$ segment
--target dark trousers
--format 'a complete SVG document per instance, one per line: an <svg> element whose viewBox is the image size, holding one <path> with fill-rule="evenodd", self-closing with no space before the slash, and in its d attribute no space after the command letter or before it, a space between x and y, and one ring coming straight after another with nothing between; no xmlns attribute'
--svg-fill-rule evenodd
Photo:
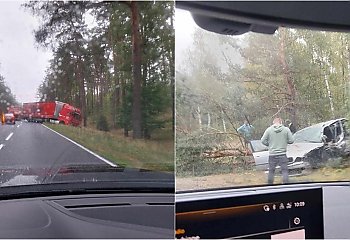
<svg viewBox="0 0 350 240"><path fill-rule="evenodd" d="M273 184L276 166L279 165L281 168L283 180L283 183L287 183L288 181L288 159L285 153L282 155L270 155L269 158L269 167L268 180L268 184Z"/></svg>

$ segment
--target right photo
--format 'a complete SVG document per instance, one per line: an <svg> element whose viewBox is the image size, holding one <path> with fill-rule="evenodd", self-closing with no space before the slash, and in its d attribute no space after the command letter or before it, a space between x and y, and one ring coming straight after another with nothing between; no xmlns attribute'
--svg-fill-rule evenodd
<svg viewBox="0 0 350 240"><path fill-rule="evenodd" d="M176 238L204 239L241 238L285 239L330 238L348 238L350 232L343 222L349 222L350 206L339 195L350 201L350 192L347 187L350 179L350 136L349 132L350 100L350 18L346 13L350 7L346 3L312 2L176 2L175 18L176 86Z"/></svg>

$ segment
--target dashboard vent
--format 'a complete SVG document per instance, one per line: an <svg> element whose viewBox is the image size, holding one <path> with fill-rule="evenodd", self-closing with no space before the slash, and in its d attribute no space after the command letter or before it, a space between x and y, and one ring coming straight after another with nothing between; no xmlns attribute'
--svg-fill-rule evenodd
<svg viewBox="0 0 350 240"><path fill-rule="evenodd" d="M57 204L68 212L89 218L93 221L94 219L117 223L121 223L134 224L144 226L148 226L160 228L169 228L169 226L173 226L173 215L175 210L173 197L157 197L159 196L149 197L148 195L138 194L137 195L128 197L120 195L104 197L74 198L56 200L52 201L57 206ZM150 219L149 216L158 216Z"/></svg>
<svg viewBox="0 0 350 240"><path fill-rule="evenodd" d="M84 208L91 208L108 207L113 207L124 206L128 206L132 204L128 203L104 203L102 204L83 204L71 205L67 205L63 206L67 209L71 209Z"/></svg>
<svg viewBox="0 0 350 240"><path fill-rule="evenodd" d="M157 206L174 206L174 203L168 202L162 202L164 203L160 202L156 202L152 203L145 203L148 205L155 206L159 205Z"/></svg>

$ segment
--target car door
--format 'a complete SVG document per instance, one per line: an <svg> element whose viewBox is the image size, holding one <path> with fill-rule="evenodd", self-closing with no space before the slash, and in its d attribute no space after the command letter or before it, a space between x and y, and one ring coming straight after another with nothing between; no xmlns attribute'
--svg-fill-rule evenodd
<svg viewBox="0 0 350 240"><path fill-rule="evenodd" d="M257 171L258 170L267 170L268 168L268 162L269 154L268 147L262 144L261 141L262 140L252 140L250 143L251 149L254 159Z"/></svg>

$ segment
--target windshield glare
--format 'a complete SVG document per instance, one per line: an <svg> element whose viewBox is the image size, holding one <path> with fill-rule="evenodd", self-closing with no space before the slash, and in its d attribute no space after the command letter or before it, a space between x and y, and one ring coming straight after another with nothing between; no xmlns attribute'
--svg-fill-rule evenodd
<svg viewBox="0 0 350 240"><path fill-rule="evenodd" d="M338 181L349 180L350 172L350 161L349 135L344 124L350 116L350 85L349 81L350 67L348 52L350 41L350 34L300 29L279 28L273 35L248 32L238 36L221 35L201 29L194 22L189 12L176 8L176 120L176 187L178 191L185 190L248 186L302 182ZM274 175L269 165L269 159L273 154L282 156L284 165L287 161L288 178L283 178L280 168L276 168ZM277 141L270 138L274 132L282 132L284 137ZM266 132L264 146L261 140ZM276 159L277 164L281 164L282 160Z"/></svg>

